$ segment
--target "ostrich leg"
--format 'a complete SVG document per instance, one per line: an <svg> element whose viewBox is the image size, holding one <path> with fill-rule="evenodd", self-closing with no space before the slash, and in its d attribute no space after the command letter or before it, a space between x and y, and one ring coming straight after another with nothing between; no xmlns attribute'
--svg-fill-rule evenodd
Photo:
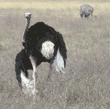
<svg viewBox="0 0 110 109"><path fill-rule="evenodd" d="M47 80L49 83L49 79L51 82L51 75L52 69L53 69L51 65L50 66L49 72Z"/></svg>
<svg viewBox="0 0 110 109"><path fill-rule="evenodd" d="M36 68L37 70L36 66L37 66L33 56L31 54L29 58L30 59L33 69L33 73L34 85L33 95L34 97L37 91L36 88L37 76Z"/></svg>

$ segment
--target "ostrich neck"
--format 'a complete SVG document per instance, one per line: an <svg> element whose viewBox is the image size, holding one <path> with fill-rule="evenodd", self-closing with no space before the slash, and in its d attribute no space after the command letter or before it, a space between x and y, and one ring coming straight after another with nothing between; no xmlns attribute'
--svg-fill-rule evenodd
<svg viewBox="0 0 110 109"><path fill-rule="evenodd" d="M26 25L23 37L22 42L25 42L25 37L27 33L28 28L30 23L30 19L27 19L26 24Z"/></svg>

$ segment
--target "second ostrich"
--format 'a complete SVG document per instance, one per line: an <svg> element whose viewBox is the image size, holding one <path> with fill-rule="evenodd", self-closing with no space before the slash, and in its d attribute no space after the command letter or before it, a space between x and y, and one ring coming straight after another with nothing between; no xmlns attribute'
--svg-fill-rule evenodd
<svg viewBox="0 0 110 109"><path fill-rule="evenodd" d="M16 77L18 81L19 85L21 88L22 90L24 87L28 90L24 90L27 94L28 92L31 94L35 95L36 91L37 73L37 66L41 64L41 62L49 62L50 64L50 68L47 81L51 76L52 69L54 69L58 72L64 72L63 70L66 65L67 53L67 52L66 48L65 43L61 34L53 29L53 28L49 26L42 22L39 22L35 24L29 28L28 29L29 25L31 16L31 13L25 13L25 17L27 20L26 28L23 36L22 41L24 48L18 53L16 57L15 64ZM30 69L33 70L33 81L29 81L31 80L28 78L28 71L26 71Z"/></svg>

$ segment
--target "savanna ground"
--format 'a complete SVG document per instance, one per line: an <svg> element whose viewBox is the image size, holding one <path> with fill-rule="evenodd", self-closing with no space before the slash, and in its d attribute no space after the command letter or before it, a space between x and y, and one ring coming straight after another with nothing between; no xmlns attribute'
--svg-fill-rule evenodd
<svg viewBox="0 0 110 109"><path fill-rule="evenodd" d="M36 2L33 0L33 2L16 2L12 1L7 3L7 1L3 2L0 2L0 62L0 109L60 109L110 109L110 30L109 32L110 26L110 2L104 2L100 0L99 2L95 2L95 0L93 2L89 2L89 0L84 2L80 0L79 2L74 1L46 2ZM23 48L21 41L23 32L25 27L25 23L26 19L24 17L24 13L28 11L32 13L31 24L32 25L39 21L43 21L47 24L51 26L56 30L63 34L67 49L67 64L65 69L66 73L64 74L60 74L55 71L52 71L52 81L47 88L47 81L46 81L49 69L49 63L42 63L38 68L38 73L37 88L38 92L36 96L35 103L33 103L33 97L29 97L24 95L21 91L18 85L15 74L15 58L17 53ZM94 7L94 14L98 16L97 20L80 20L79 9L80 5L86 3Z"/></svg>

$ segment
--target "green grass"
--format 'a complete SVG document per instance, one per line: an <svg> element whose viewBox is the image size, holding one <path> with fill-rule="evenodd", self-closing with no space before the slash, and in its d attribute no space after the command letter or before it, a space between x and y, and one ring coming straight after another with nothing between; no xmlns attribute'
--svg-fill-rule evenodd
<svg viewBox="0 0 110 109"><path fill-rule="evenodd" d="M105 13L98 14L98 20L80 20L80 17L74 15L74 9L66 8L65 9L57 10L48 9L44 10L34 9L1 9L1 15L0 19L1 23L0 30L0 47L1 45L0 54L0 107L3 109L15 109L19 108L26 109L32 109L30 108L37 109L109 109L110 105L110 46L110 30L109 32L110 24L109 19L110 15L105 12ZM43 63L39 66L37 70L38 74L37 87L38 92L34 104L32 97L25 96L21 91L19 87L15 76L15 72L14 67L16 54L23 48L21 43L22 35L24 30L25 24L24 12L28 11L32 12L31 25L39 21L43 21L54 28L62 34L64 38L66 44L67 50L67 64L65 70L67 74L59 74L55 71L52 71L52 81L48 86L46 81L49 69L49 63ZM76 12L78 16L78 7ZM33 73L30 71L30 75Z"/></svg>

